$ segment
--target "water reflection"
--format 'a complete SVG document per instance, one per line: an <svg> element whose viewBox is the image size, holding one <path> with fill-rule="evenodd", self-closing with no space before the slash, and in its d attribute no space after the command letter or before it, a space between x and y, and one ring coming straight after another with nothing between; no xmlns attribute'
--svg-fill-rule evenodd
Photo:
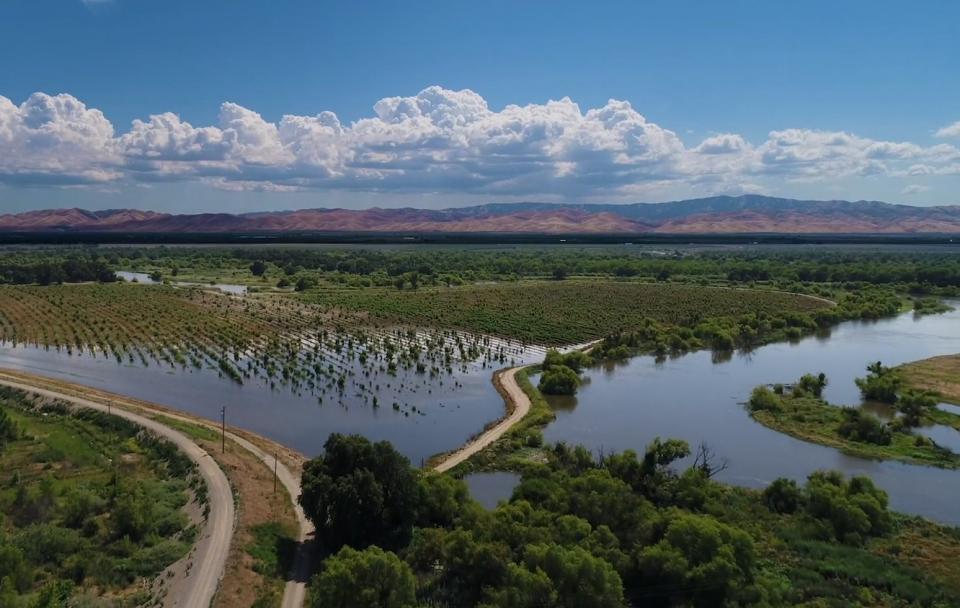
<svg viewBox="0 0 960 608"><path fill-rule="evenodd" d="M886 320L847 322L835 328L829 338L823 335L805 338L796 343L778 343L739 353L696 352L679 358L661 360L651 357L637 357L626 363L587 370L591 380L580 389L573 410L570 401L558 402L557 418L545 431L545 440L585 445L594 450L642 450L655 436L686 439L693 446L705 441L731 465L721 476L721 480L758 488L781 476L802 480L812 471L823 468L839 469L848 474L870 474L890 495L893 508L960 525L960 472L888 462L877 462L849 456L834 449L804 442L768 429L750 419L743 405L754 385L792 382L805 373L825 372L830 380L823 397L835 404L860 404L860 395L853 379L864 376L867 363L878 360L889 366L934 356L960 352L960 313L956 310L945 314L915 318L911 312ZM919 430L935 434L934 440L946 447L957 431L943 427ZM869 404L870 411L890 417L891 412L876 404Z"/></svg>
<svg viewBox="0 0 960 608"><path fill-rule="evenodd" d="M499 502L509 500L515 487L519 484L520 475L509 472L482 472L471 474L463 477L473 498L486 508L491 509L495 508Z"/></svg>
<svg viewBox="0 0 960 608"><path fill-rule="evenodd" d="M179 281L170 281L170 284L179 287L195 287L209 289L214 289L232 295L245 295L248 291L247 286L237 284L217 283L203 284L203 283ZM164 283L162 281L155 281L149 274L145 273L126 271L118 271L114 274L125 281L151 285Z"/></svg>

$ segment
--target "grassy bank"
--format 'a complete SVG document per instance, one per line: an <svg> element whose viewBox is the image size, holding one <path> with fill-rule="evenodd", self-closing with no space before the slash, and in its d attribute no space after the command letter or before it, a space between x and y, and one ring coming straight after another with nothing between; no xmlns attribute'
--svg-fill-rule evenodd
<svg viewBox="0 0 960 608"><path fill-rule="evenodd" d="M956 354L930 358L905 364L897 368L906 386L919 389L932 391L938 394L943 401L960 405L960 354Z"/></svg>
<svg viewBox="0 0 960 608"><path fill-rule="evenodd" d="M937 446L919 432L910 432L889 427L871 418L871 414L848 408L834 406L821 399L811 396L776 395L771 391L766 392L767 400L760 404L756 390L748 405L751 417L767 427L802 440L840 449L845 453L855 456L881 460L895 460L912 464L927 465L945 468L960 468L960 456ZM856 429L862 418L868 419L863 424L871 427L880 439L868 439L868 432Z"/></svg>

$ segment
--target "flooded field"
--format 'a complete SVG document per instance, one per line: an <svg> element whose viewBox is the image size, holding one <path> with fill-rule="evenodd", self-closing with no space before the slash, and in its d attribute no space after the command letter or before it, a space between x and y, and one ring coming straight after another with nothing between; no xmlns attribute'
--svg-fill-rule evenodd
<svg viewBox="0 0 960 608"><path fill-rule="evenodd" d="M221 407L226 406L228 423L262 434L311 456L318 454L329 433L359 433L373 440L389 440L416 465L434 454L456 448L491 421L503 416L504 402L491 383L492 372L504 366L540 360L545 350L516 343L449 332L404 333L385 332L361 345L355 337L331 337L321 344L304 341L302 357L310 359L311 377L284 380L282 370L268 376L262 372L252 373L240 384L214 365L192 366L153 361L120 363L113 357L98 351L71 351L23 345L0 345L0 366L65 380L166 405L218 421ZM235 366L244 371L247 362L242 359Z"/></svg>

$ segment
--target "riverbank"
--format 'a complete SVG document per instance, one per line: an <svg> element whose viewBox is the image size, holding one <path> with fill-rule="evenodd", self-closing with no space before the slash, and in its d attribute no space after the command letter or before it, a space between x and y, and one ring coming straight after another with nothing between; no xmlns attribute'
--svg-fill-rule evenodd
<svg viewBox="0 0 960 608"><path fill-rule="evenodd" d="M281 540L283 528L293 528L296 545L288 577L286 571L272 575L287 581L283 586L282 608L298 608L304 604L306 582L311 570L307 545L313 530L296 501L300 491L300 470L305 458L293 450L244 430L231 428L225 434L227 450L220 452L220 428L215 423L155 404L80 385L0 368L0 383L123 416L133 416L182 436L189 436L188 440L201 452L204 466L217 468L217 461L230 476L240 501L239 516L234 515L230 484L223 478L231 510L228 516L219 515L212 509L210 519L216 519L222 527L224 521L237 541L221 547L218 580L225 571L230 578L225 578L213 606L228 606L246 598L255 601L260 577L256 561L250 553L257 552L254 542L268 549L266 557L277 550L277 541L270 547L267 539ZM281 490L275 494L273 476L274 466ZM217 566L214 560L204 558L204 569ZM205 596L204 608L211 605L212 593ZM234 519L238 522L238 529L233 533ZM280 528L270 528L270 523L278 523Z"/></svg>
<svg viewBox="0 0 960 608"><path fill-rule="evenodd" d="M953 469L960 468L960 456L938 446L922 434L922 429L915 429L911 432L889 429L877 419L875 433L883 438L881 444L867 440L867 434L863 429L869 422L864 423L862 427L857 426L859 418L873 415L861 411L832 405L821 399L807 396L795 397L767 392L768 402L762 405L754 403L752 398L748 406L752 418L766 427L802 440L838 449L848 455L875 460L894 460L910 464Z"/></svg>
<svg viewBox="0 0 960 608"><path fill-rule="evenodd" d="M901 365L897 369L907 387L936 392L943 401L955 404L960 404L960 354L949 355L934 357Z"/></svg>

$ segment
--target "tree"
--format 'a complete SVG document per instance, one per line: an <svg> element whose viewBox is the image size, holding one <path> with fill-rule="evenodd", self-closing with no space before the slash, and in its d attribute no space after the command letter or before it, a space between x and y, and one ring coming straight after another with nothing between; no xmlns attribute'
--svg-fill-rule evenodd
<svg viewBox="0 0 960 608"><path fill-rule="evenodd" d="M897 401L897 408L903 416L903 423L909 427L915 427L920 425L922 417L926 414L926 412L936 406L937 400L934 394L929 392L910 389L902 392Z"/></svg>
<svg viewBox="0 0 960 608"><path fill-rule="evenodd" d="M463 511L464 507L471 501L468 487L465 482L447 475L436 474L422 476L419 481L419 493L417 519L417 527L430 527L437 526L452 527Z"/></svg>
<svg viewBox="0 0 960 608"><path fill-rule="evenodd" d="M551 608L557 605L557 593L550 578L546 573L539 569L533 572L515 563L509 563L505 582L502 585L488 589L488 598L480 606L484 608Z"/></svg>
<svg viewBox="0 0 960 608"><path fill-rule="evenodd" d="M298 279L295 285L295 290L299 292L306 291L316 286L318 281L312 277L303 276Z"/></svg>
<svg viewBox="0 0 960 608"><path fill-rule="evenodd" d="M752 581L755 558L753 542L747 533L722 523L709 516L679 513L670 521L661 540L657 544L638 550L637 563L645 594L672 598L672 604L702 606L724 606L734 593Z"/></svg>
<svg viewBox="0 0 960 608"><path fill-rule="evenodd" d="M864 378L857 378L855 381L865 399L894 404L897 400L897 394L903 381L895 370L884 366L878 361L867 366L868 376Z"/></svg>
<svg viewBox="0 0 960 608"><path fill-rule="evenodd" d="M892 440L892 433L889 427L878 418L857 408L843 408L842 412L844 420L838 428L838 434L850 440L871 443L878 445L889 445Z"/></svg>
<svg viewBox="0 0 960 608"><path fill-rule="evenodd" d="M781 409L781 400L776 393L769 388L761 385L754 388L749 399L749 407L751 411L777 411Z"/></svg>
<svg viewBox="0 0 960 608"><path fill-rule="evenodd" d="M9 442L16 440L19 435L18 428L15 421L9 416L5 410L0 409L0 451L2 451Z"/></svg>
<svg viewBox="0 0 960 608"><path fill-rule="evenodd" d="M876 487L868 477L857 476L846 482L841 473L834 471L819 471L809 475L806 490L806 512L811 516L822 521L826 526L827 536L849 544L861 544L865 536L880 536L890 530L891 518L887 509L888 499L886 493Z"/></svg>
<svg viewBox="0 0 960 608"><path fill-rule="evenodd" d="M613 566L604 560L594 556L581 547L563 547L552 543L552 545L532 545L527 547L524 557L524 564L532 573L544 572L549 578L556 591L557 602L553 605L564 608L618 608L624 605L622 581ZM537 581L538 585L542 585L542 581Z"/></svg>
<svg viewBox="0 0 960 608"><path fill-rule="evenodd" d="M822 397L822 393L827 384L827 380L825 374L821 372L816 377L812 374L804 374L793 388L793 396L798 397L812 396L818 398Z"/></svg>
<svg viewBox="0 0 960 608"><path fill-rule="evenodd" d="M575 371L564 365L556 365L548 368L542 373L538 387L541 392L545 394L570 395L575 393L581 382L579 377Z"/></svg>
<svg viewBox="0 0 960 608"><path fill-rule="evenodd" d="M251 274L258 277L262 277L266 272L268 268L267 263L262 260L255 260L250 266L250 270Z"/></svg>
<svg viewBox="0 0 960 608"><path fill-rule="evenodd" d="M801 506L803 498L802 491L794 480L783 478L778 478L771 483L762 493L762 499L765 505L772 511L778 513L793 513Z"/></svg>
<svg viewBox="0 0 960 608"><path fill-rule="evenodd" d="M360 551L345 547L324 562L323 571L314 578L310 606L318 608L413 608L416 604L416 581L410 567L393 553L372 546Z"/></svg>
<svg viewBox="0 0 960 608"><path fill-rule="evenodd" d="M323 455L310 461L305 465L302 476L302 493L299 499L305 513L315 524L318 536L334 550L346 545L362 548L374 543L389 548L408 539L416 515L418 495L417 477L408 460L400 454L387 442L372 443L363 436L332 434L325 443Z"/></svg>
<svg viewBox="0 0 960 608"><path fill-rule="evenodd" d="M561 281L565 280L568 275L566 268L562 267L558 267L553 270L552 275L554 280Z"/></svg>

